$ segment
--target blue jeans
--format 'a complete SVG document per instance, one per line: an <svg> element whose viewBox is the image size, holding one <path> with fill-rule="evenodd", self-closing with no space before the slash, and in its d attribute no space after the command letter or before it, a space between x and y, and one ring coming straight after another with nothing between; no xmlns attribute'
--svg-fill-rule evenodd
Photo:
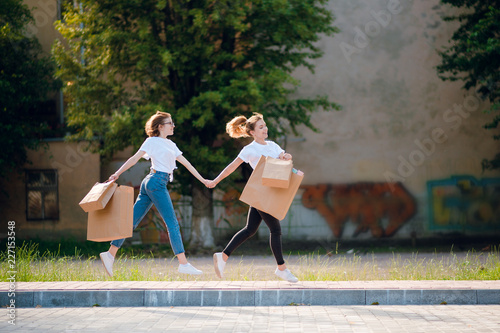
<svg viewBox="0 0 500 333"><path fill-rule="evenodd" d="M167 228L172 249L175 255L185 252L181 236L179 224L176 217L171 199L167 188L167 184L169 180L169 173L161 172L156 171L156 173L151 173L147 175L141 183L140 192L134 205L133 210L133 228L136 228L154 204L161 216ZM111 241L111 245L115 246L119 248L121 247L125 239L120 239Z"/></svg>

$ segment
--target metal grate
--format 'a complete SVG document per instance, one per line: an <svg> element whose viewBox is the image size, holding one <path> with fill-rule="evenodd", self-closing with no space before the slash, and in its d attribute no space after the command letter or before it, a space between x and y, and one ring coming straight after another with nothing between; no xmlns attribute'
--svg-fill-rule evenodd
<svg viewBox="0 0 500 333"><path fill-rule="evenodd" d="M58 179L57 170L27 170L26 173L27 213L27 220L55 220L59 219L58 194Z"/></svg>

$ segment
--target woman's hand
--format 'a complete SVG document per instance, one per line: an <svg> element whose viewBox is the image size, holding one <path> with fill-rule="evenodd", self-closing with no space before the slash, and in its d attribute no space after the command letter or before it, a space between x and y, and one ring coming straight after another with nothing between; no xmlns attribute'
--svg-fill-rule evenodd
<svg viewBox="0 0 500 333"><path fill-rule="evenodd" d="M119 177L116 173L114 174L112 174L107 181L107 182L111 182L116 181Z"/></svg>
<svg viewBox="0 0 500 333"><path fill-rule="evenodd" d="M288 153L282 153L284 154L280 155L280 159L286 160L290 160L292 159L292 155Z"/></svg>
<svg viewBox="0 0 500 333"><path fill-rule="evenodd" d="M208 184L206 186L209 188L213 188L218 184L213 180L208 180Z"/></svg>

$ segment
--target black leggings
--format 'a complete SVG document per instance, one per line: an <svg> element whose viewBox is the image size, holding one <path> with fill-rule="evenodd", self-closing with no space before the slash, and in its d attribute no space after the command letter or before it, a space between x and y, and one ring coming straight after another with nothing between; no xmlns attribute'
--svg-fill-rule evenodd
<svg viewBox="0 0 500 333"><path fill-rule="evenodd" d="M281 230L280 221L267 213L257 210L256 208L250 207L247 219L247 223L245 227L236 233L223 251L226 255L230 256L232 252L248 239L256 233L262 220L264 220L270 231L270 246L278 265L282 265L285 264L282 253Z"/></svg>

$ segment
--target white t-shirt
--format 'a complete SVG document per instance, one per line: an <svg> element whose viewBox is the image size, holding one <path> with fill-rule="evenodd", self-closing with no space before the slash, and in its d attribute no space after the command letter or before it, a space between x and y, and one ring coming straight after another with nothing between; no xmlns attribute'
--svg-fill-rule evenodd
<svg viewBox="0 0 500 333"><path fill-rule="evenodd" d="M164 139L160 137L149 137L143 143L139 150L147 153L142 157L147 160L151 159L152 164L152 168L156 170L161 172L165 172L171 174L176 168L176 158L182 154L174 142L168 139Z"/></svg>
<svg viewBox="0 0 500 333"><path fill-rule="evenodd" d="M254 141L253 142L245 146L240 152L238 156L241 159L245 162L249 163L254 170L261 156L268 156L274 158L279 158L279 155L284 151L279 145L272 141L265 141L266 143L265 145L257 143L258 142Z"/></svg>

